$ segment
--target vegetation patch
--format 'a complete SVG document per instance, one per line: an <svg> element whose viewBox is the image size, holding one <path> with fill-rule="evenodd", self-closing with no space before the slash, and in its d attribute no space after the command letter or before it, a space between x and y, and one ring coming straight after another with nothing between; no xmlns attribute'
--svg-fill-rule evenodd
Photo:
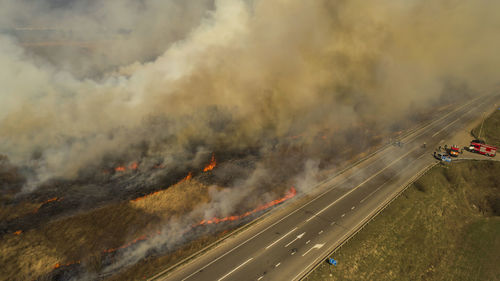
<svg viewBox="0 0 500 281"><path fill-rule="evenodd" d="M62 268L75 264L83 266L91 273L100 274L102 260L109 253L132 242L139 237L143 237L157 232L159 227L169 219L190 211L196 206L209 201L208 187L194 180L189 180L174 185L167 189L148 196L131 201L112 204L70 217L60 219L43 225L38 229L6 234L1 237L0 244L0 280L31 280L50 273L55 269ZM41 204L35 204L31 206L20 205L11 207L19 207L18 213L32 212ZM0 212L2 217L15 215L14 209L4 215Z"/></svg>
<svg viewBox="0 0 500 281"><path fill-rule="evenodd" d="M440 165L433 168L411 186L395 201L331 257L339 261L337 266L331 266L324 262L309 276L307 280L500 280L500 268L497 263L500 258L500 220L498 208L500 197L500 162L492 161L467 161L445 166Z"/></svg>
<svg viewBox="0 0 500 281"><path fill-rule="evenodd" d="M477 138L482 138L488 144L500 147L500 110L496 109L489 117L485 119L481 130L481 124L480 124L472 130L471 134Z"/></svg>

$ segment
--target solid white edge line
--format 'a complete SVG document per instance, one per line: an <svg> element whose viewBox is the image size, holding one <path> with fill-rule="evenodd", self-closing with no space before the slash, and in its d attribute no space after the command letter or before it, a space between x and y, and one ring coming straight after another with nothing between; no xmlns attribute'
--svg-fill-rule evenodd
<svg viewBox="0 0 500 281"><path fill-rule="evenodd" d="M423 153L422 155L415 159L411 162L404 168L397 173L392 177L387 180L379 186L373 191L359 202L362 203L371 196L379 190L384 186L390 181L398 176L404 171L406 171L409 167L410 169L411 164L420 159L424 156L428 154L427 153Z"/></svg>
<svg viewBox="0 0 500 281"><path fill-rule="evenodd" d="M468 111L463 114L458 118L454 121L450 123L434 134L433 133L432 138L434 137L450 126L452 125L463 118L466 114L468 114L473 110L484 104L485 103L482 103L474 107Z"/></svg>
<svg viewBox="0 0 500 281"><path fill-rule="evenodd" d="M219 279L217 280L219 281L223 280L225 278L243 266L252 260L254 258L251 258L249 259L232 270L223 276Z"/></svg>
<svg viewBox="0 0 500 281"><path fill-rule="evenodd" d="M296 227L290 231L272 243L265 248L266 250L274 245L283 239L294 231L298 229L298 227Z"/></svg>
<svg viewBox="0 0 500 281"><path fill-rule="evenodd" d="M357 224L356 225L353 229L354 231L359 228L359 225L363 224L366 220L368 218L379 210L377 208L371 212ZM318 263L319 259L316 259L311 263L303 270L293 278L291 280L293 281L298 279L303 273L307 271L310 266L316 263ZM338 241L343 241L344 241L346 236L350 235L349 231L341 237L342 238L338 240L334 243L335 247L343 243L338 243ZM416 175L417 175L421 176L421 172L429 168L429 166L426 166L426 167L420 170ZM383 206L386 203L394 199L388 199L390 200L386 200L379 206ZM322 255L328 253L328 249L327 251L322 254ZM430 166L431 168L434 164ZM410 179L408 182L412 180Z"/></svg>
<svg viewBox="0 0 500 281"><path fill-rule="evenodd" d="M338 199L331 203L315 214L306 220L306 222L308 222L338 202L347 196L366 183L396 163L418 148L419 147L415 147L400 157L398 158L382 169L368 178L357 186L353 188L342 196L338 198Z"/></svg>
<svg viewBox="0 0 500 281"><path fill-rule="evenodd" d="M256 234L246 240L242 243L223 254L201 268L195 271L186 277L181 280L182 281L186 280L217 261L246 243L266 231L270 228L292 215L323 196L334 189L336 187L344 183L351 177L360 172L358 171L351 175L346 177L339 183L334 185L326 190L322 193L318 195L307 203L296 209L284 217L270 225ZM409 138L408 141L411 141L419 136L431 126L435 124L451 114L457 111L475 101L481 97L475 98L477 99L472 100L456 109L450 112L438 119L433 121L424 127L414 132L407 136ZM370 166L377 162L375 161L367 165ZM381 150L382 154L385 153ZM154 276L153 279L158 277ZM332 181L335 177L331 179ZM157 275L161 275L161 273Z"/></svg>

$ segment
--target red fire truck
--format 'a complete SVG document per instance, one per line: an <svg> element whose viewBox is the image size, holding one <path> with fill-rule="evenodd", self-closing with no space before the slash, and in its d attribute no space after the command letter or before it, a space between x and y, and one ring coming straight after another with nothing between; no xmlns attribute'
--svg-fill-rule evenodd
<svg viewBox="0 0 500 281"><path fill-rule="evenodd" d="M496 155L497 147L490 145L488 145L482 142L476 141L472 141L469 148L469 151L478 153L492 157L493 157Z"/></svg>
<svg viewBox="0 0 500 281"><path fill-rule="evenodd" d="M454 157L458 157L459 155L459 147L455 145L452 145L449 151L449 155Z"/></svg>

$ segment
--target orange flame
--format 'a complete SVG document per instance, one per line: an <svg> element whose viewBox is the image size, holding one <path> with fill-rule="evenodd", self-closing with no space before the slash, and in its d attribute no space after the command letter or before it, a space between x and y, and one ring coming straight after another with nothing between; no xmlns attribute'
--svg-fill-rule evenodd
<svg viewBox="0 0 500 281"><path fill-rule="evenodd" d="M131 202L136 202L141 200L150 196L152 196L156 194L160 193L160 191L156 191L150 194L148 194L144 196L136 198L131 200Z"/></svg>
<svg viewBox="0 0 500 281"><path fill-rule="evenodd" d="M306 135L303 133L298 135L292 136L289 137L292 139L297 139L302 137Z"/></svg>
<svg viewBox="0 0 500 281"><path fill-rule="evenodd" d="M264 210L281 203L289 199L294 197L297 193L294 187L291 187L284 197L280 198L259 206L253 210L245 213L241 215L231 216L224 218L220 219L215 217L210 220L203 220L199 223L197 225L193 225L193 227L200 225L205 225L223 222L226 221L232 221L246 217L254 213ZM144 241L162 233L159 231L155 231L157 232L150 235L143 235L121 246L116 248L112 248L103 250L104 253L112 253L117 251L123 249L127 248L141 241ZM54 269L64 266L68 266L74 264L79 264L81 261L76 261L63 264L57 263L54 267ZM141 200L138 198L132 201ZM159 193L156 192L149 195ZM191 174L189 172L188 176ZM141 197L141 199L145 197Z"/></svg>
<svg viewBox="0 0 500 281"><path fill-rule="evenodd" d="M20 230L18 230L14 232L15 235L19 235L24 231Z"/></svg>
<svg viewBox="0 0 500 281"><path fill-rule="evenodd" d="M115 168L115 171L118 172L122 172L126 171L126 167L124 166L119 166Z"/></svg>
<svg viewBox="0 0 500 281"><path fill-rule="evenodd" d="M256 208L241 215L230 216L222 218L219 218L215 217L209 220L203 220L196 225L198 225L217 224L223 222L229 221L233 221L244 218L253 214L260 211L264 210L281 203L289 199L294 197L297 193L294 187L291 187L289 191L285 194L285 196L279 199L274 200L265 204L261 205Z"/></svg>
<svg viewBox="0 0 500 281"><path fill-rule="evenodd" d="M180 181L179 182L179 183L183 182L188 181L192 178L192 172L189 172L187 176Z"/></svg>
<svg viewBox="0 0 500 281"><path fill-rule="evenodd" d="M210 163L204 167L203 172L206 172L211 170L215 168L216 164L215 156L213 152Z"/></svg>
<svg viewBox="0 0 500 281"><path fill-rule="evenodd" d="M144 235L140 237L135 239L128 243L119 247L115 248L107 249L103 250L103 252L108 253L115 252L115 251L129 247L134 244L140 241L146 240L148 237L145 235Z"/></svg>
<svg viewBox="0 0 500 281"><path fill-rule="evenodd" d="M120 166L118 166L114 168L115 172L125 172L127 169L128 168L124 165ZM133 162L127 167L131 170L137 170L139 165L138 162Z"/></svg>
<svg viewBox="0 0 500 281"><path fill-rule="evenodd" d="M57 197L51 198L39 204L41 205L33 211L33 213L37 213L42 206L48 203L56 201L60 201L64 198L60 197L62 198Z"/></svg>
<svg viewBox="0 0 500 281"><path fill-rule="evenodd" d="M71 262L64 264L56 263L53 268L56 269L60 267L73 265L74 264L80 264L80 261L73 261L75 262Z"/></svg>

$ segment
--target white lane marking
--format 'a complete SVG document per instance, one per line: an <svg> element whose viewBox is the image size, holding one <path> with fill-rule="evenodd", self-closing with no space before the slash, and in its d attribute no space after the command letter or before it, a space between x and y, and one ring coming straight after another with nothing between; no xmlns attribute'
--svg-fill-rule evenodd
<svg viewBox="0 0 500 281"><path fill-rule="evenodd" d="M319 262L316 260L315 260L307 266L299 273L293 278L290 280L298 280L304 273L306 271L313 265ZM375 212L379 210L376 209L375 210L371 212L356 225L353 229L357 229L363 222ZM348 231L340 240L336 240L338 241L342 241L344 240L346 236L350 234ZM435 121L428 125L426 126L429 126L436 122L445 117L445 116ZM480 98L480 97L477 98L473 100L474 101ZM472 102L468 102L466 105L470 103ZM464 105L459 108L466 106ZM453 113L451 112L446 115ZM458 110L459 109L456 110L452 112L454 112ZM331 223L334 224L335 222Z"/></svg>
<svg viewBox="0 0 500 281"><path fill-rule="evenodd" d="M390 179L386 181L383 184L378 187L372 192L364 198L361 201L360 199L360 203L362 203L371 196L383 187Z"/></svg>
<svg viewBox="0 0 500 281"><path fill-rule="evenodd" d="M319 233L318 231L318 235L322 234L323 232L323 231L322 229Z"/></svg>
<svg viewBox="0 0 500 281"><path fill-rule="evenodd" d="M325 245L324 243L322 244L316 244L303 254L302 256L304 256L312 250L315 249L319 249Z"/></svg>
<svg viewBox="0 0 500 281"><path fill-rule="evenodd" d="M330 224L330 225L334 225L335 223L335 221Z"/></svg>
<svg viewBox="0 0 500 281"><path fill-rule="evenodd" d="M305 231L304 233L297 235L297 237L287 244L284 246L287 247L291 244L297 240L302 238L305 234Z"/></svg>
<svg viewBox="0 0 500 281"><path fill-rule="evenodd" d="M354 206L350 209L353 210L355 209L355 206Z"/></svg>
<svg viewBox="0 0 500 281"><path fill-rule="evenodd" d="M434 137L447 128L461 119L467 114L471 112L473 110L480 106L481 105L477 105L477 106L471 109L463 114L458 118L454 121L450 123L434 134L431 136Z"/></svg>
<svg viewBox="0 0 500 281"><path fill-rule="evenodd" d="M416 133L420 131L427 131L428 127L434 125L447 117L453 113L454 113L465 107L472 103L481 98L482 97L478 97L468 102L452 111L451 111L446 114L442 116L438 119L433 121L422 128L407 136L408 138L408 140L406 142L414 141L413 140L424 134L424 132L422 132L412 138L409 138L411 135Z"/></svg>
<svg viewBox="0 0 500 281"><path fill-rule="evenodd" d="M373 191L360 201L360 203L362 203L371 196L379 190L386 184L391 180L399 175L404 171L411 167L414 162L420 159L427 154L425 153L424 153L416 159L409 163L409 165L402 169L392 177L388 179Z"/></svg>
<svg viewBox="0 0 500 281"><path fill-rule="evenodd" d="M204 266L198 269L180 281L183 281L188 279L202 270L208 267L219 260L232 252L242 246L248 242L289 217L295 213L303 209L310 204L321 198L326 194L355 176L360 173L362 169L359 169L352 174L346 177L340 182L333 185L322 193L308 202L296 209L257 233L238 245L210 262ZM422 131L426 131L426 127L427 128L435 124L454 112L455 112L482 97L477 98L472 100L449 113L434 121L433 121L424 127L414 132L406 137L413 137L409 139L405 142L409 142L423 134ZM388 153L389 149L384 149L382 152L381 150L379 156L380 158ZM366 169L376 163L378 161L373 161L363 168ZM337 177L342 176L339 174L328 180L331 181ZM367 162L376 158L370 157ZM354 166L349 169L354 169ZM373 155L374 157L377 153Z"/></svg>
<svg viewBox="0 0 500 281"><path fill-rule="evenodd" d="M432 137L434 137L450 126L452 125L461 119L462 118L459 118L454 121L450 123L437 132L432 135Z"/></svg>
<svg viewBox="0 0 500 281"><path fill-rule="evenodd" d="M345 213L341 215L342 219L345 215Z"/></svg>
<svg viewBox="0 0 500 281"><path fill-rule="evenodd" d="M225 278L243 266L252 260L254 258L251 258L249 259L232 270L225 275L223 276L219 279L217 280L219 281L223 280Z"/></svg>
<svg viewBox="0 0 500 281"><path fill-rule="evenodd" d="M276 264L275 267L275 268L279 266L281 263L280 262Z"/></svg>
<svg viewBox="0 0 500 281"><path fill-rule="evenodd" d="M265 276L260 276L257 280L259 281L260 280Z"/></svg>
<svg viewBox="0 0 500 281"><path fill-rule="evenodd" d="M318 212L310 217L305 221L307 222L311 220L329 208L336 203L344 198L369 181L384 171L409 154L418 148L417 146L409 151L392 162L384 168L379 171L368 178L357 186L353 188L342 196L333 202L328 205Z"/></svg>
<svg viewBox="0 0 500 281"><path fill-rule="evenodd" d="M188 279L219 260L232 252L266 231L297 212L303 209L310 204L321 198L325 195L344 183L353 178L360 173L361 173L362 169L359 169L352 174L344 178L338 183L333 185L322 193L308 202L296 209L257 233L235 247L221 255L204 266L198 269L181 280L184 281ZM376 163L377 163L375 160L363 168L366 169ZM381 158L388 151L382 151L380 155ZM339 174L328 180L332 180L342 175ZM351 167L352 170L356 167Z"/></svg>
<svg viewBox="0 0 500 281"><path fill-rule="evenodd" d="M313 265L318 263L318 259L314 259L313 262L308 265L299 273L293 278L290 280L297 280ZM354 230L358 229L361 224L365 223L366 220L380 209L376 208L372 211L366 216L357 224L352 228L350 228ZM338 241L339 241L343 242L348 235L353 234L349 231L347 231L341 238L337 240L336 245ZM429 166L427 166L419 172L417 174L426 169ZM386 199L381 205L385 204L387 201ZM321 254L326 256L326 251ZM328 247L326 250L329 251Z"/></svg>
<svg viewBox="0 0 500 281"><path fill-rule="evenodd" d="M307 240L305 244L307 244L311 241L309 239L308 242Z"/></svg>
<svg viewBox="0 0 500 281"><path fill-rule="evenodd" d="M279 241L283 239L294 231L298 229L296 226L295 228L290 231L281 237L277 240L272 243L265 248L266 250L271 247L275 244L279 242Z"/></svg>

